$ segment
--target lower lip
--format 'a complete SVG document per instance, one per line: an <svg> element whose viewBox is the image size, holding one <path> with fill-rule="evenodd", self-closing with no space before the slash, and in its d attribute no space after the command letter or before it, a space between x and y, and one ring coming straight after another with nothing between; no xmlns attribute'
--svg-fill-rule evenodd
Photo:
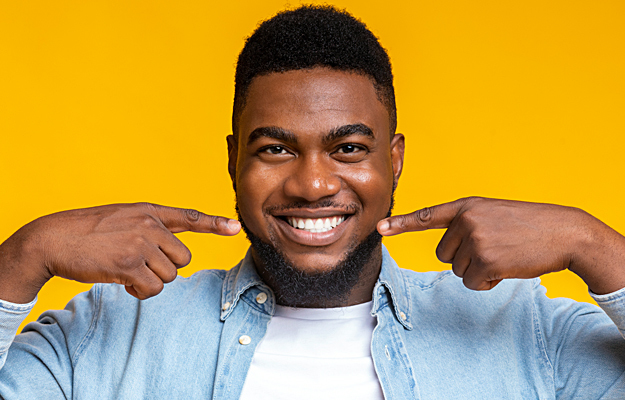
<svg viewBox="0 0 625 400"><path fill-rule="evenodd" d="M301 245L308 246L327 246L337 241L342 237L347 225L352 218L350 217L346 218L343 222L331 230L324 232L311 232L304 230L295 228L281 218L273 217L278 220L278 226L281 232L283 232L287 239Z"/></svg>

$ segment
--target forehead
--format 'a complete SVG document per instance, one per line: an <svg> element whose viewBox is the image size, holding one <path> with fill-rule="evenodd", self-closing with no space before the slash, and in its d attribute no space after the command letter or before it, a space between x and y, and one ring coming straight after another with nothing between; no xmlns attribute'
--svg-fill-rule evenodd
<svg viewBox="0 0 625 400"><path fill-rule="evenodd" d="M334 128L344 125L359 123L369 126L376 136L389 134L389 112L379 100L372 81L366 76L358 73L339 71L326 68L315 68L308 70L298 70L271 74L255 77L249 88L245 106L240 116L239 131L243 139L255 129L262 127L279 127L298 134L325 133Z"/></svg>

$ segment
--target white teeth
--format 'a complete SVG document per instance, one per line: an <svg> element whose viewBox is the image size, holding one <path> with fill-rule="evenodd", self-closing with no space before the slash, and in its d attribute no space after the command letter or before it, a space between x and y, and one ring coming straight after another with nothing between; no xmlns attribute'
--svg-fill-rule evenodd
<svg viewBox="0 0 625 400"><path fill-rule="evenodd" d="M330 218L315 218L317 219L306 218L306 219L294 217L287 217L287 220L290 225L297 229L305 230L314 233L326 232L334 228L340 224L345 220L344 216L334 216Z"/></svg>

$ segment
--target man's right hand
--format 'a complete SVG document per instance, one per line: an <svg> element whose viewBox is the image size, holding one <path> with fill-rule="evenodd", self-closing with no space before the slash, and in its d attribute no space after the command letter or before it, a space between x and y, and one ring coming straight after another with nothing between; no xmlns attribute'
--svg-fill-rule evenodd
<svg viewBox="0 0 625 400"><path fill-rule="evenodd" d="M176 277L178 268L186 266L191 260L191 252L173 233L188 231L230 236L239 233L241 223L227 218L207 215L195 210L174 208L146 203L118 204L60 212L39 218L24 226L0 245L0 299L16 303L27 303L33 300L43 285L53 276L57 276L86 283L116 283L124 285L128 293L140 299L145 299L160 293L165 283L173 281Z"/></svg>

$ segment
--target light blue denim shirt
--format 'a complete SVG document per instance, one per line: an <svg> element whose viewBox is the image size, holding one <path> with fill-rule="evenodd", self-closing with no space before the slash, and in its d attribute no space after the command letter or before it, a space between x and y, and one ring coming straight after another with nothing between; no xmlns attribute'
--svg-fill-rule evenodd
<svg viewBox="0 0 625 400"><path fill-rule="evenodd" d="M399 268L383 248L383 266L373 293L372 315L378 318L370 347L375 367L386 399L625 399L625 341L621 335L625 330L625 290L595 298L612 319L595 306L566 299L548 299L538 280L505 280L488 293L467 290L451 272L419 273ZM97 284L88 292L75 297L64 310L44 312L38 321L28 324L20 335L14 336L18 325L33 306L0 302L0 395L4 399L234 399L239 397L256 347L263 337L274 311L275 300L271 291L258 276L249 252L244 260L231 270L206 270L168 284L160 295L140 302L126 293L121 285ZM262 291L269 296L262 304L255 299ZM251 344L241 344L238 339L244 335L251 337Z"/></svg>

